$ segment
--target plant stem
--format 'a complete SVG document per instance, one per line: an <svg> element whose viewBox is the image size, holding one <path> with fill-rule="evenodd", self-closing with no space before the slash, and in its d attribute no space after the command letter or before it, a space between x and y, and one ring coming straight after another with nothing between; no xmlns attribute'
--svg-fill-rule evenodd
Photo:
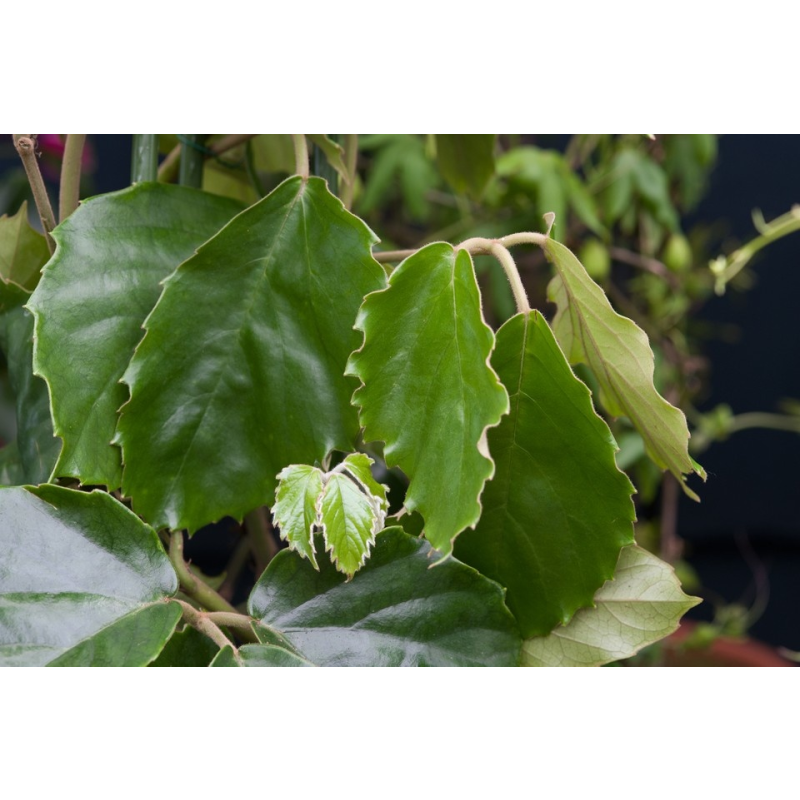
<svg viewBox="0 0 800 800"><path fill-rule="evenodd" d="M185 621L194 628L208 637L221 649L228 646L236 650L235 646L225 635L215 622L210 619L208 615L198 611L189 604L181 600L176 599L172 601L178 603L181 607Z"/></svg>
<svg viewBox="0 0 800 800"><path fill-rule="evenodd" d="M608 251L611 258L619 262L644 270L660 277L667 281L674 288L678 288L679 282L675 275L661 262L656 259L618 247L610 247Z"/></svg>
<svg viewBox="0 0 800 800"><path fill-rule="evenodd" d="M669 564L675 564L680 557L682 548L680 539L677 533L677 526L678 504L680 494L678 480L668 471L663 477L662 485L660 533L660 554L662 559Z"/></svg>
<svg viewBox="0 0 800 800"><path fill-rule="evenodd" d="M223 612L206 612L204 616L218 626L228 627L239 631L249 639L257 640L252 629L252 623L255 622L254 618L244 614Z"/></svg>
<svg viewBox="0 0 800 800"><path fill-rule="evenodd" d="M305 135L300 134L298 135L292 135L293 142L295 150L295 173L305 180L309 178L310 173L309 162L309 156L307 142Z"/></svg>
<svg viewBox="0 0 800 800"><path fill-rule="evenodd" d="M279 550L271 533L271 527L266 510L263 506L248 513L244 519L244 526L251 540L254 554L256 559L256 573L259 577L266 567Z"/></svg>
<svg viewBox="0 0 800 800"><path fill-rule="evenodd" d="M218 592L222 597L230 602L234 595L236 584L245 566L252 551L252 542L249 536L243 534L236 546L225 568L226 576L221 586L219 587Z"/></svg>
<svg viewBox="0 0 800 800"><path fill-rule="evenodd" d="M78 207L80 195L80 183L83 151L86 139L86 135L69 134L66 139L60 179L59 212L59 221L63 222Z"/></svg>
<svg viewBox="0 0 800 800"><path fill-rule="evenodd" d="M341 188L340 197L345 207L349 210L352 205L357 170L358 148L358 134L346 134L343 141L344 157L348 178Z"/></svg>
<svg viewBox="0 0 800 800"><path fill-rule="evenodd" d="M203 167L205 156L202 145L206 135L184 135L183 147L180 152L179 181L180 185L196 188L202 188Z"/></svg>
<svg viewBox="0 0 800 800"><path fill-rule="evenodd" d="M386 251L373 253L373 257L380 263L395 263L401 261L417 252L417 250L409 249L407 250Z"/></svg>
<svg viewBox="0 0 800 800"><path fill-rule="evenodd" d="M477 238L468 239L460 244L457 249L463 249L473 254L486 254L494 256L503 268L513 293L518 313L528 314L531 310L527 296L514 260L507 248L501 243L512 237L505 237L505 239L496 240Z"/></svg>
<svg viewBox="0 0 800 800"><path fill-rule="evenodd" d="M158 157L158 135L152 134L135 134L133 138L133 147L131 177L132 184L147 181L155 181L157 177Z"/></svg>
<svg viewBox="0 0 800 800"><path fill-rule="evenodd" d="M22 161L33 195L50 253L55 251L55 243L50 234L56 226L55 219L50 201L39 167L35 151L36 147L34 135L12 135L15 147Z"/></svg>
<svg viewBox="0 0 800 800"><path fill-rule="evenodd" d="M322 149L319 146L313 145L313 174L327 180L330 192L337 195L339 190L338 181L338 174L328 161ZM338 143L338 135L327 135L330 140Z"/></svg>
<svg viewBox="0 0 800 800"><path fill-rule="evenodd" d="M184 540L182 531L171 531L170 536L169 557L178 577L182 590L196 601L209 610L237 613L236 609L219 594L190 571L183 557Z"/></svg>

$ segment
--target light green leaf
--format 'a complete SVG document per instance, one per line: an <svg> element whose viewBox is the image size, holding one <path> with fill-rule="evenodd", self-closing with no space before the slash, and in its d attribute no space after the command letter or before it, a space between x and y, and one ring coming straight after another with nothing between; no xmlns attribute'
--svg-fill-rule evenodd
<svg viewBox="0 0 800 800"><path fill-rule="evenodd" d="M350 582L323 559L319 572L289 551L282 551L274 558L250 595L249 612L263 623L284 636L307 660L320 666L513 666L518 665L520 641L516 623L503 602L503 589L471 568L451 558L435 569L430 569L431 545L394 527L379 533L370 559Z"/></svg>
<svg viewBox="0 0 800 800"><path fill-rule="evenodd" d="M319 520L326 546L337 569L351 578L363 565L375 540L376 533L383 528L384 514L376 514L376 509L370 499L352 479L338 472L329 476L321 499Z"/></svg>
<svg viewBox="0 0 800 800"><path fill-rule="evenodd" d="M562 349L572 364L583 363L591 368L601 388L601 399L608 412L615 416L626 415L643 437L649 455L660 468L669 470L681 481L685 492L696 499L696 495L683 483L683 475L695 471L705 480L705 472L688 455L689 432L684 414L658 394L653 383L654 359L646 334L631 320L617 314L598 285L593 282L575 256L563 245L548 238L544 246L545 253L558 270L548 289L548 297L558 308L553 324L553 330Z"/></svg>
<svg viewBox="0 0 800 800"><path fill-rule="evenodd" d="M44 665L56 661L73 665L143 666L157 656L181 617L178 605L164 602L178 590L177 578L155 532L111 496L102 492L85 493L47 485L37 488L0 488L0 665Z"/></svg>
<svg viewBox="0 0 800 800"><path fill-rule="evenodd" d="M307 134L307 138L323 152L330 165L338 174L341 180L348 183L350 177L344 161L344 150L339 144L323 134Z"/></svg>
<svg viewBox="0 0 800 800"><path fill-rule="evenodd" d="M311 667L315 665L283 648L265 644L245 645L235 651L230 647L223 648L209 666L213 667Z"/></svg>
<svg viewBox="0 0 800 800"><path fill-rule="evenodd" d="M489 447L496 464L496 474L483 491L483 513L475 530L462 533L456 544L456 556L507 588L507 603L519 623L523 636L541 635L568 621L579 608L590 605L597 589L613 575L621 547L633 543L634 508L630 498L634 487L614 463L616 445L606 423L595 413L588 389L573 374L543 317L537 311L512 317L499 331L492 363L511 396L511 412L489 434Z"/></svg>
<svg viewBox="0 0 800 800"><path fill-rule="evenodd" d="M0 280L6 283L11 282L29 292L36 286L42 266L46 263L50 256L44 236L33 229L28 222L27 202L23 202L17 213L11 216L6 215L0 216Z"/></svg>
<svg viewBox="0 0 800 800"><path fill-rule="evenodd" d="M344 464L346 471L354 477L378 502L380 510L384 512L388 510L389 505L387 495L389 489L386 485L380 484L373 478L370 466L374 461L366 455L362 453L354 453L347 456L344 460Z"/></svg>
<svg viewBox="0 0 800 800"><path fill-rule="evenodd" d="M523 643L523 666L597 666L631 656L647 645L662 639L677 629L681 617L701 600L683 594L673 568L638 546L629 546L621 551L614 579L606 583L595 595L596 607L580 610L566 627L555 629L549 636L530 639Z"/></svg>
<svg viewBox="0 0 800 800"><path fill-rule="evenodd" d="M313 530L317 520L317 502L323 488L323 473L318 468L304 465L292 465L282 470L278 476L279 483L276 492L276 500L272 509L273 515L273 524L279 528L281 539L288 541L289 547L308 559L318 569L313 542Z"/></svg>
<svg viewBox="0 0 800 800"><path fill-rule="evenodd" d="M49 383L55 432L64 442L54 475L77 477L82 483L118 488L121 481L120 450L112 445L118 410L128 398L127 389L119 381L142 335L142 323L158 299L162 280L242 208L238 204L184 187L145 182L127 189L84 201L77 210L52 233L59 245L28 305L35 315L35 370Z"/></svg>
<svg viewBox="0 0 800 800"><path fill-rule="evenodd" d="M349 401L355 382L343 376L348 355L359 342L351 326L364 295L385 285L385 272L370 255L375 235L334 197L321 179L289 178L260 202L240 214L165 281L163 294L145 324L146 334L123 377L132 394L121 414L116 441L122 446L124 464L123 489L136 510L156 526L194 530L225 515L240 519L248 510L272 502L279 473L286 465L321 462L332 449L352 451L358 432L357 416ZM236 457L220 460L220 447Z"/></svg>
<svg viewBox="0 0 800 800"><path fill-rule="evenodd" d="M10 384L16 398L17 436L16 440L19 456L21 483L39 484L48 481L61 449L61 442L54 436L47 385L43 380L33 374L33 317L25 308L17 308L0 316L0 341L7 358Z"/></svg>
<svg viewBox="0 0 800 800"><path fill-rule="evenodd" d="M483 443L486 429L497 424L508 408L508 396L488 362L495 338L483 319L478 288L470 255L441 242L425 247L399 265L391 275L389 289L369 295L359 312L356 327L365 333L363 348L351 356L347 373L359 376L363 384L352 399L359 406L365 441L384 441L387 466L399 466L411 478L405 502L407 510L418 510L425 519L425 536L444 555L451 553L454 539L467 526L474 526L480 516L480 493L495 469Z"/></svg>
<svg viewBox="0 0 800 800"><path fill-rule="evenodd" d="M436 134L436 150L439 167L444 177L456 192L469 195L474 199L479 199L486 185L494 172L494 164L495 134L463 135L452 135Z"/></svg>

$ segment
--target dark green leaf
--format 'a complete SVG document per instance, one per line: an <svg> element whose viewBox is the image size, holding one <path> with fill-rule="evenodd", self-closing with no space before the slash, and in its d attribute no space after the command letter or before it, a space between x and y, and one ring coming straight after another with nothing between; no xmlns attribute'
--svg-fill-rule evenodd
<svg viewBox="0 0 800 800"><path fill-rule="evenodd" d="M452 135L436 134L437 161L442 174L456 192L470 195L474 200L478 200L494 171L495 134L463 135Z"/></svg>
<svg viewBox="0 0 800 800"><path fill-rule="evenodd" d="M411 480L404 504L410 510L418 510L425 519L425 535L444 556L452 552L453 539L465 528L476 523L480 515L480 495L494 468L485 446L485 429L496 424L508 409L508 396L488 362L495 338L484 322L472 261L467 251L456 251L446 243L428 245L403 262L391 275L389 289L369 295L359 313L356 327L365 333L363 348L351 356L347 372L358 376L364 384L352 399L359 406L365 441L384 441L387 466L399 466Z"/></svg>
<svg viewBox="0 0 800 800"><path fill-rule="evenodd" d="M257 204L237 217L165 281L163 294L145 325L147 332L123 378L131 388L131 400L123 410L117 431L125 465L123 487L137 511L158 527L195 529L227 514L240 519L248 510L273 501L277 473L288 465L321 462L332 449L351 451L358 433L357 415L349 402L355 382L343 376L348 354L359 342L351 326L364 295L385 285L385 273L370 254L376 237L329 192L320 178L288 180Z"/></svg>
<svg viewBox="0 0 800 800"><path fill-rule="evenodd" d="M579 608L590 605L597 589L613 575L621 547L633 541L634 508L631 500L632 484L614 463L616 445L606 423L595 413L588 389L573 375L544 318L535 311L515 316L499 330L492 364L510 393L511 413L488 434L490 450L496 462L496 473L483 492L483 513L475 530L466 532L457 540L456 555L508 589L507 602L526 637L548 633L558 624L565 624Z"/></svg>
<svg viewBox="0 0 800 800"><path fill-rule="evenodd" d="M142 324L161 293L161 281L241 208L235 203L184 187L144 182L126 190L86 200L53 234L59 246L29 304L36 318L35 368L50 384L55 430L65 443L54 472L58 476L74 476L86 484L119 487L121 480L120 449L111 445L119 409L129 394L119 381L142 335Z"/></svg>
<svg viewBox="0 0 800 800"><path fill-rule="evenodd" d="M39 279L40 270L50 257L49 251L44 236L33 229L28 223L27 202L23 202L17 213L12 216L0 215L0 281L11 282L28 291L32 291Z"/></svg>
<svg viewBox="0 0 800 800"><path fill-rule="evenodd" d="M244 645L235 651L230 647L223 648L209 666L215 667L311 667L316 666L302 658L297 656L282 648L271 645L261 644L259 645Z"/></svg>
<svg viewBox="0 0 800 800"><path fill-rule="evenodd" d="M286 637L306 659L320 666L447 666L470 665L511 666L518 664L520 640L516 624L503 602L503 591L498 585L453 558L431 569L431 547L423 540L412 538L396 527L384 530L377 538L371 558L350 582L323 559L318 573L307 562L288 551L279 552L257 584L248 603L251 614Z"/></svg>
<svg viewBox="0 0 800 800"><path fill-rule="evenodd" d="M46 485L37 489L16 487L0 489L0 664L45 665L63 656L63 662L84 665L114 663L118 666L141 665L154 658L171 634L181 614L165 601L177 591L177 578L154 531L110 495L98 491L87 493Z"/></svg>
<svg viewBox="0 0 800 800"><path fill-rule="evenodd" d="M173 635L156 659L150 663L150 667L207 667L219 652L219 648L206 636L187 624L184 630Z"/></svg>

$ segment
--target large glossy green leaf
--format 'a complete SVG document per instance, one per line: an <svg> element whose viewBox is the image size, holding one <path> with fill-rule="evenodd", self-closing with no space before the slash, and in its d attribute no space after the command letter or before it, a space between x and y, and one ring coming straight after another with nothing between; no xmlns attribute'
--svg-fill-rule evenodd
<svg viewBox="0 0 800 800"><path fill-rule="evenodd" d="M54 474L79 478L83 483L117 488L121 481L120 449L110 444L115 432L118 411L129 395L119 381L143 333L142 324L161 293L161 281L242 208L236 203L184 187L153 183L142 183L125 190L87 200L52 234L59 246L29 304L36 318L35 368L49 383L55 431L65 442Z"/></svg>
<svg viewBox="0 0 800 800"><path fill-rule="evenodd" d="M472 665L511 666L518 664L520 640L516 623L503 602L503 589L471 568L453 559L430 570L431 545L394 527L378 535L371 558L350 582L323 559L319 572L288 550L277 554L257 584L248 603L251 614L282 635L309 661L320 666L445 666Z"/></svg>
<svg viewBox="0 0 800 800"><path fill-rule="evenodd" d="M545 252L556 268L557 274L549 286L548 295L558 308L553 324L553 329L561 347L571 363L584 363L591 368L601 388L601 399L608 412L615 416L627 415L642 436L649 455L660 468L670 470L682 483L689 496L697 497L683 484L683 475L695 471L705 479L705 471L690 458L688 451L689 432L684 414L659 395L653 383L654 359L646 334L631 320L616 313L601 288L592 281L576 257L563 245L549 238L544 245Z"/></svg>
<svg viewBox="0 0 800 800"><path fill-rule="evenodd" d="M225 515L241 518L250 509L272 502L278 473L289 464L321 462L332 449L352 450L358 433L357 415L349 402L355 382L343 375L348 356L360 339L352 326L364 295L385 285L385 273L370 254L376 237L329 192L321 179L289 179L256 205L239 215L166 280L163 294L145 325L147 332L123 378L131 389L131 401L124 407L117 431L125 464L123 488L137 510L156 526L195 529Z"/></svg>
<svg viewBox="0 0 800 800"><path fill-rule="evenodd" d="M661 639L676 630L682 615L701 600L683 594L673 568L637 545L622 549L613 581L606 583L595 596L595 607L580 610L567 626L555 629L550 635L526 640L523 646L523 666L597 666L635 654L643 647Z"/></svg>
<svg viewBox="0 0 800 800"><path fill-rule="evenodd" d="M27 211L27 202L23 202L17 213L11 216L0 216L0 280L13 283L31 292L38 281L41 268L49 259L49 251L44 236L33 229L28 222Z"/></svg>
<svg viewBox="0 0 800 800"><path fill-rule="evenodd" d="M436 148L439 167L446 180L457 192L468 194L475 199L479 198L494 171L495 134L478 134L474 135L456 134L452 135L436 134Z"/></svg>
<svg viewBox="0 0 800 800"><path fill-rule="evenodd" d="M223 648L209 666L215 667L311 667L316 666L285 649L267 644L245 645L235 651L230 647Z"/></svg>
<svg viewBox="0 0 800 800"><path fill-rule="evenodd" d="M391 275L389 289L369 295L360 311L356 325L365 334L363 347L351 357L347 372L358 376L364 385L354 394L353 402L359 405L365 441L384 441L386 464L399 467L411 478L405 501L407 510L418 510L425 519L425 535L444 556L452 552L453 540L463 529L476 523L480 515L480 496L485 482L495 469L485 447L485 429L497 424L508 408L508 396L488 362L495 338L484 322L471 256L464 250L456 252L449 244L439 243L427 246L403 262Z"/></svg>
<svg viewBox="0 0 800 800"><path fill-rule="evenodd" d="M181 616L179 605L165 601L177 591L177 578L154 531L110 495L100 492L84 493L45 484L37 489L17 487L0 489L0 665L43 665L55 662L72 665L145 665L158 655Z"/></svg>
<svg viewBox="0 0 800 800"><path fill-rule="evenodd" d="M17 435L16 442L19 460L18 483L40 484L48 481L61 449L61 442L54 435L50 411L50 402L46 382L33 374L33 316L24 308L18 307L0 315L0 343L7 359L10 386L15 396L16 404Z"/></svg>
<svg viewBox="0 0 800 800"><path fill-rule="evenodd" d="M541 635L568 621L579 608L590 605L597 589L613 575L621 547L633 542L634 507L630 498L634 488L615 463L616 445L606 423L595 413L587 387L573 375L544 318L537 311L512 317L498 332L492 363L510 394L511 412L497 427L489 431L489 446L496 463L496 473L483 492L483 513L475 530L466 532L456 541L456 556L507 588L507 603L519 622L523 636Z"/></svg>

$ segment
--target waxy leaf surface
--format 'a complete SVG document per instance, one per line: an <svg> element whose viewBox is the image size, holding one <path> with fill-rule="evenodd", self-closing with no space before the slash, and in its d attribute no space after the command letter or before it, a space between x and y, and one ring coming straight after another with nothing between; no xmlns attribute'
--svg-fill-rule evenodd
<svg viewBox="0 0 800 800"><path fill-rule="evenodd" d="M313 539L314 526L317 520L317 501L323 489L323 472L315 467L304 465L292 465L283 469L278 476L279 483L276 492L276 499L273 508L273 524L279 528L281 538L289 543L289 547L308 559L317 568Z"/></svg>

